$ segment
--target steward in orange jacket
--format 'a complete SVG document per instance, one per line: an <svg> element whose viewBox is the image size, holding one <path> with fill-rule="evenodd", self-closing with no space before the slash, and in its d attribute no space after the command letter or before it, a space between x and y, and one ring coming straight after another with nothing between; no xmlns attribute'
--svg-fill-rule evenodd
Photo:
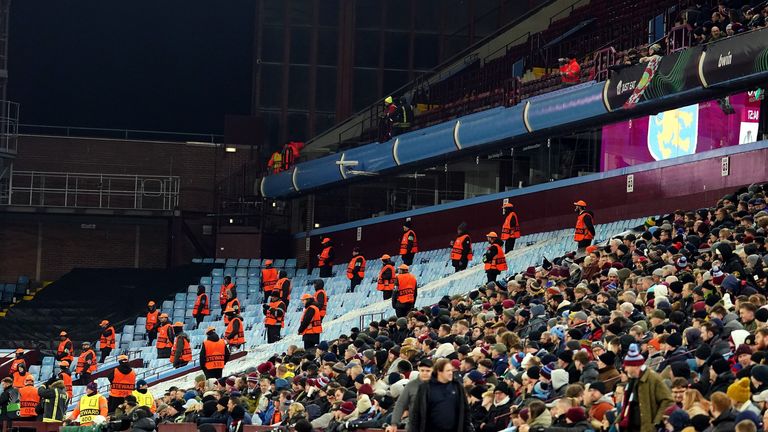
<svg viewBox="0 0 768 432"><path fill-rule="evenodd" d="M168 320L169 318L166 313L161 313L157 335L156 345L157 353L157 358L160 359L170 358L172 348L175 337L173 329Z"/></svg>
<svg viewBox="0 0 768 432"><path fill-rule="evenodd" d="M483 257L484 266L487 277L487 282L494 282L501 272L507 270L507 267L505 255L503 251L503 244L495 232L489 232L487 235L489 245Z"/></svg>
<svg viewBox="0 0 768 432"><path fill-rule="evenodd" d="M192 361L191 343L186 333L184 333L183 322L175 322L173 327L175 338L171 352L170 362L173 364L174 368L179 368L185 366Z"/></svg>
<svg viewBox="0 0 768 432"><path fill-rule="evenodd" d="M389 254L385 254L381 256L382 268L380 271L377 281L377 290L383 292L383 300L389 300L392 296L392 292L394 288L395 280L396 275L394 265Z"/></svg>
<svg viewBox="0 0 768 432"><path fill-rule="evenodd" d="M196 328L200 326L205 317L206 316L210 315L210 303L208 294L206 293L206 289L204 285L199 285L197 291L197 297L193 307L192 315L196 321Z"/></svg>
<svg viewBox="0 0 768 432"><path fill-rule="evenodd" d="M580 200L574 203L575 208L574 211L578 214L574 234L574 241L576 241L578 249L584 249L592 244L596 231L594 225L594 216L592 212L586 210L587 204L584 200Z"/></svg>
<svg viewBox="0 0 768 432"><path fill-rule="evenodd" d="M222 377L224 365L230 360L230 351L225 341L219 337L214 327L208 327L206 330L206 338L201 347L199 357L200 366L204 373L206 379L214 378L218 379Z"/></svg>
<svg viewBox="0 0 768 432"><path fill-rule="evenodd" d="M452 265L457 273L467 268L468 264L473 258L471 239L466 230L466 224L462 222L457 229L457 237L452 243L450 257Z"/></svg>
<svg viewBox="0 0 768 432"><path fill-rule="evenodd" d="M101 320L100 326L102 330L100 336L100 350L101 354L100 363L104 363L106 359L110 354L112 350L116 348L116 341L115 330L113 326L111 326L108 320Z"/></svg>
<svg viewBox="0 0 768 432"><path fill-rule="evenodd" d="M320 315L320 311L312 295L308 294L303 294L301 300L304 306L304 311L302 315L298 332L302 337L304 344L305 350L309 350L317 346L320 341L320 335L322 332L322 319Z"/></svg>
<svg viewBox="0 0 768 432"><path fill-rule="evenodd" d="M271 343L279 341L281 337L280 333L282 328L284 327L285 314L287 307L284 301L280 297L278 291L273 291L271 294L270 302L263 305L263 310L265 318L264 322L267 332L268 343Z"/></svg>
<svg viewBox="0 0 768 432"><path fill-rule="evenodd" d="M354 292L355 287L359 285L365 276L366 260L360 253L359 247L354 247L352 254L352 258L349 263L347 269L347 277L350 281L350 289L346 292Z"/></svg>
<svg viewBox="0 0 768 432"><path fill-rule="evenodd" d="M107 377L111 385L108 400L108 412L114 413L116 408L124 402L126 397L132 393L136 386L136 374L129 364L129 358L125 355L121 355L117 357L119 363L116 368L109 371Z"/></svg>
<svg viewBox="0 0 768 432"><path fill-rule="evenodd" d="M19 416L21 421L35 421L37 417L36 407L38 406L40 399L37 388L34 385L34 378L29 374L27 374L24 380L24 387L19 388L20 404Z"/></svg>
<svg viewBox="0 0 768 432"><path fill-rule="evenodd" d="M157 334L159 325L159 317L160 313L157 309L154 301L149 301L147 308L145 327L146 332L149 346L151 346L153 342L157 338Z"/></svg>
<svg viewBox="0 0 768 432"><path fill-rule="evenodd" d="M15 353L15 357L11 364L8 373L12 376L18 369L18 365L23 364L26 368L26 363L24 357L24 349L18 347Z"/></svg>
<svg viewBox="0 0 768 432"><path fill-rule="evenodd" d="M71 363L74 358L74 349L73 344L69 338L66 331L61 331L59 336L60 340L56 353L55 358L57 361L61 361L65 360Z"/></svg>
<svg viewBox="0 0 768 432"><path fill-rule="evenodd" d="M400 272L396 275L395 284L392 300L392 304L398 318L405 317L414 307L417 297L417 281L414 275L409 272L409 267L405 264L401 264L398 268Z"/></svg>
<svg viewBox="0 0 768 432"><path fill-rule="evenodd" d="M262 288L263 298L263 303L266 304L269 300L270 295L276 284L279 278L278 270L272 267L273 263L272 259L268 259L264 261L265 267L261 269L261 275L260 284Z"/></svg>
<svg viewBox="0 0 768 432"><path fill-rule="evenodd" d="M399 253L404 264L411 266L415 255L418 251L418 244L416 234L412 229L412 223L410 219L406 219L403 224L403 232L401 236L399 248Z"/></svg>
<svg viewBox="0 0 768 432"><path fill-rule="evenodd" d="M245 344L244 331L244 324L242 319L239 314L239 312L229 307L225 312L225 314L228 318L228 323L224 334L224 338L230 346L236 349Z"/></svg>
<svg viewBox="0 0 768 432"><path fill-rule="evenodd" d="M71 373L69 368L70 364L68 361L60 361L59 366L60 370L56 377L63 382L68 396L70 399L72 398L73 384Z"/></svg>
<svg viewBox="0 0 768 432"><path fill-rule="evenodd" d="M332 243L331 239L326 237L322 239L321 245L322 249L320 254L317 255L318 260L319 276L325 278L332 277L332 270L334 262L335 256L335 252Z"/></svg>
<svg viewBox="0 0 768 432"><path fill-rule="evenodd" d="M76 369L76 372L79 376L79 385L88 385L91 381L91 374L97 370L98 363L96 355L91 346L90 342L82 342L82 347L80 356L78 357L78 361Z"/></svg>
<svg viewBox="0 0 768 432"><path fill-rule="evenodd" d="M520 237L521 235L519 222L517 214L513 209L513 203L507 203L502 205L502 212L505 217L502 227L501 235L501 239L504 243L504 251L507 253L513 250L515 245L516 239Z"/></svg>

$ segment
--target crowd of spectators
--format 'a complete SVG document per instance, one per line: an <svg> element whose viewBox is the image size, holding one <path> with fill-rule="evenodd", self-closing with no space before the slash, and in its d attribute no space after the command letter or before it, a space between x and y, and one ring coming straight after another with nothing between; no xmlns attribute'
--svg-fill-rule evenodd
<svg viewBox="0 0 768 432"><path fill-rule="evenodd" d="M700 0L695 2L695 6L685 10L680 14L675 22L676 26L689 25L693 30L692 45L699 45L715 41L747 31L768 27L768 2L751 0L721 0L714 2Z"/></svg>
<svg viewBox="0 0 768 432"><path fill-rule="evenodd" d="M478 288L464 296L444 297L439 303L410 313L407 317L376 321L308 351L294 346L250 370L218 380L199 376L193 389L170 388L157 404L158 422L194 422L207 431L212 423L226 423L231 430L239 430L243 424L286 425L300 431L321 430L338 432L366 428L405 428L411 431L602 431L762 431L768 416L768 304L766 286L768 212L764 203L768 186L753 185L721 198L714 207L650 218L634 232L613 238L604 245L589 247L585 255L568 254Z"/></svg>

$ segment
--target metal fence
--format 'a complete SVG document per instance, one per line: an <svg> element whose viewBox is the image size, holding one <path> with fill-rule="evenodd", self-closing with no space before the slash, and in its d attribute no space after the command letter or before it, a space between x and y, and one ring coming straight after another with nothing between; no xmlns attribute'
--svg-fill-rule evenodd
<svg viewBox="0 0 768 432"><path fill-rule="evenodd" d="M10 201L11 205L42 207L118 209L143 210L173 210L178 207L179 199L180 177L176 176L129 175L115 174L44 172L26 171L13 171L10 188L11 194Z"/></svg>
<svg viewBox="0 0 768 432"><path fill-rule="evenodd" d="M18 124L19 114L19 105L20 104L8 101L0 101L0 152L3 152L15 154L17 150Z"/></svg>

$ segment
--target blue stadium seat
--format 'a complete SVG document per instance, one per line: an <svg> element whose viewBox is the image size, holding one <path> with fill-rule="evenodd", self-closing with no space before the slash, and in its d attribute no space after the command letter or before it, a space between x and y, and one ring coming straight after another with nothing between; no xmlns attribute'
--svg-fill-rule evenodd
<svg viewBox="0 0 768 432"><path fill-rule="evenodd" d="M250 260L248 259L239 259L237 263L237 267L240 268L245 268L249 267Z"/></svg>
<svg viewBox="0 0 768 432"><path fill-rule="evenodd" d="M261 259L251 259L249 262L249 267L254 268L259 268L261 265Z"/></svg>

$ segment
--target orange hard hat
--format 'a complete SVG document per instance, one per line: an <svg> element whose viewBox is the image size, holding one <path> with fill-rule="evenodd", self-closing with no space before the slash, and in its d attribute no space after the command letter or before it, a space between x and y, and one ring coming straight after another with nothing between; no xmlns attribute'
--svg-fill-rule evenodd
<svg viewBox="0 0 768 432"><path fill-rule="evenodd" d="M305 300L314 298L312 296L312 295L306 293L302 295L301 298L302 301Z"/></svg>
<svg viewBox="0 0 768 432"><path fill-rule="evenodd" d="M161 313L160 316L160 318L167 318L165 319L169 318L168 314L166 313Z"/></svg>
<svg viewBox="0 0 768 432"><path fill-rule="evenodd" d="M154 306L155 304L155 302L153 301L149 301L148 304L148 306Z"/></svg>
<svg viewBox="0 0 768 432"><path fill-rule="evenodd" d="M128 361L129 359L127 355L123 354L122 354L118 356L117 359L119 362L122 361Z"/></svg>
<svg viewBox="0 0 768 432"><path fill-rule="evenodd" d="M69 367L70 365L69 361L65 360L64 360L59 363L60 368L61 367Z"/></svg>
<svg viewBox="0 0 768 432"><path fill-rule="evenodd" d="M579 200L573 203L576 206L586 207L587 205L587 203L586 202L582 200Z"/></svg>
<svg viewBox="0 0 768 432"><path fill-rule="evenodd" d="M267 266L271 265L273 264L273 260L269 259L268 259L264 261L264 265Z"/></svg>
<svg viewBox="0 0 768 432"><path fill-rule="evenodd" d="M327 243L331 241L330 238L326 238L328 237L322 239L322 243Z"/></svg>
<svg viewBox="0 0 768 432"><path fill-rule="evenodd" d="M107 326L109 323L109 321L107 320L103 320L100 322L100 326Z"/></svg>
<svg viewBox="0 0 768 432"><path fill-rule="evenodd" d="M487 234L486 233L486 237L495 238L499 237L498 236L496 232L495 232L492 231Z"/></svg>
<svg viewBox="0 0 768 432"><path fill-rule="evenodd" d="M513 204L508 202L509 203L504 203L502 207L503 208L512 208L513 206Z"/></svg>
<svg viewBox="0 0 768 432"><path fill-rule="evenodd" d="M60 336L67 336L67 332L65 331L61 331L59 335Z"/></svg>
<svg viewBox="0 0 768 432"><path fill-rule="evenodd" d="M403 270L408 270L409 268L409 266L405 264L402 264L398 266L398 269Z"/></svg>
<svg viewBox="0 0 768 432"><path fill-rule="evenodd" d="M173 324L173 327L182 327L185 325L181 322L178 321Z"/></svg>
<svg viewBox="0 0 768 432"><path fill-rule="evenodd" d="M24 380L24 382L25 384L30 383L34 384L34 378L29 374L28 373Z"/></svg>
<svg viewBox="0 0 768 432"><path fill-rule="evenodd" d="M391 256L387 254L385 254L381 256L381 260L387 260L391 259Z"/></svg>

